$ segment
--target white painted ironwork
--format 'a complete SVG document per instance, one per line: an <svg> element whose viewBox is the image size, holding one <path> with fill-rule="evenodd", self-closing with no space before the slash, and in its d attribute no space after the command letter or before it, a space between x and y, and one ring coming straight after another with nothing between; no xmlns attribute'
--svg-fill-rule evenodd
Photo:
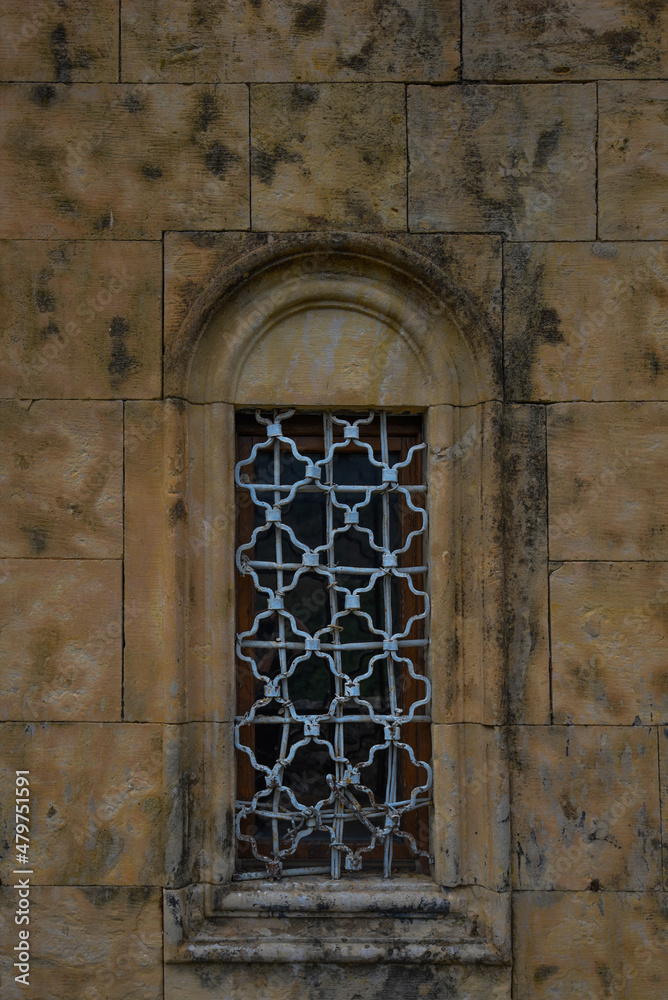
<svg viewBox="0 0 668 1000"><path fill-rule="evenodd" d="M403 461L390 464L387 417L384 411L349 420L327 412L322 414L321 458L303 454L283 426L295 412L291 410L268 417L255 413L266 434L235 467L236 487L251 498L257 521L250 538L241 540L235 556L238 573L251 576L256 594L255 617L251 628L237 635L237 655L251 667L256 698L249 711L235 719L235 746L248 757L259 780L251 799L236 801L236 835L251 845L252 855L265 869L235 874L234 878L279 878L301 842L310 839L326 845L330 862L290 868L290 875L322 873L338 879L342 870L360 871L364 855L382 845L384 876L389 877L396 838L407 842L414 856L430 857L401 825L404 815L431 803L432 775L430 763L418 760L413 747L402 739L402 728L412 723L429 723L430 683L408 654L428 644L424 636L429 612L428 593L418 585L427 572L424 565L404 565L411 551L423 551L414 541L426 533L427 514L412 498L427 491L424 484L400 485L400 473L426 444L412 445ZM304 574L321 578L328 593L328 622L312 631L290 609L291 598ZM315 802L304 802L289 775L297 753L316 747L320 763L326 750L325 781L330 793ZM324 663L330 679L329 704L298 710L290 690L296 670L322 668ZM304 492L325 498L320 543L300 538L300 525L290 524L290 505ZM379 739L369 748L365 759L351 759L346 739L359 724L378 727ZM359 539L372 565L338 564L335 550L346 533ZM278 726L276 760L258 760L255 737L259 726ZM334 482L335 462L339 480L352 453L369 463L367 482ZM395 518L407 513L411 527L400 547L391 548L391 502ZM397 622L396 587L409 589L418 612ZM383 706L365 694L365 686L380 670L386 696ZM401 758L413 765L422 783L410 788L398 781ZM344 670L351 650L370 657L364 671L353 676ZM355 616L368 641L345 641L346 619ZM382 593L380 620L374 620L364 605L377 585ZM258 542L273 537L272 558L255 559ZM398 684L398 676L410 676L414 700L403 705L405 685ZM383 775L383 789L366 782L374 768ZM365 428L375 420L378 429L372 443L364 438ZM257 824L262 825L269 848L262 849ZM264 451L264 476L256 474L257 461Z"/></svg>

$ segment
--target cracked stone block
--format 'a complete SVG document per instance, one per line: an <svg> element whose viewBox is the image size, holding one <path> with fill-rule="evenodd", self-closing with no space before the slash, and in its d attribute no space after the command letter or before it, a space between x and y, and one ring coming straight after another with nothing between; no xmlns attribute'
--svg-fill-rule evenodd
<svg viewBox="0 0 668 1000"><path fill-rule="evenodd" d="M661 846L656 729L643 727L585 726L513 727L510 733L513 888L520 889L556 889L583 890L597 884L604 890L633 891L653 891L661 888Z"/></svg>
<svg viewBox="0 0 668 1000"><path fill-rule="evenodd" d="M165 841L168 835L172 788L167 799L163 797L163 734L160 726L113 723L5 723L0 724L3 753L0 776L3 793L2 819L13 840L15 769L30 770L31 809L30 859L34 872L32 884L107 885L159 885L164 881ZM3 885L13 882L14 848L0 848L0 869Z"/></svg>
<svg viewBox="0 0 668 1000"><path fill-rule="evenodd" d="M599 83L599 234L602 239L667 239L668 228L668 81L623 81Z"/></svg>
<svg viewBox="0 0 668 1000"><path fill-rule="evenodd" d="M119 45L118 0L99 0L94 5L86 0L68 0L67 4L55 0L4 0L2 15L2 33L0 37L0 71L3 81L55 81L67 83L74 81L114 81L118 79Z"/></svg>
<svg viewBox="0 0 668 1000"><path fill-rule="evenodd" d="M586 559L660 560L668 558L668 494L658 470L666 466L668 448L668 403L614 403L555 404L548 409L549 539L551 560Z"/></svg>
<svg viewBox="0 0 668 1000"><path fill-rule="evenodd" d="M229 0L223 5L210 0L171 0L158 6L146 0L124 0L122 7L123 45L123 79L174 82L269 82L357 80L456 80L459 63L460 11L458 0L442 0L437 4L419 0L385 3L363 0L342 4L332 0L285 0L280 4L251 0Z"/></svg>
<svg viewBox="0 0 668 1000"><path fill-rule="evenodd" d="M633 893L593 892L537 892L514 893L513 908L514 953L513 996L517 1000L596 1000L613 997L617 1000L652 1000L663 995L668 972L668 895L660 892Z"/></svg>
<svg viewBox="0 0 668 1000"><path fill-rule="evenodd" d="M550 592L554 721L558 723L594 724L645 724L668 723L668 675L666 668L668 641L668 569L665 563L583 563L563 563L550 577Z"/></svg>
<svg viewBox="0 0 668 1000"><path fill-rule="evenodd" d="M665 76L667 66L663 39L668 29L667 11L664 4L637 3L632 0L561 0L547 4L538 0L466 0L463 9L463 60L464 78L506 81L527 80L586 80Z"/></svg>
<svg viewBox="0 0 668 1000"><path fill-rule="evenodd" d="M595 237L595 171L596 85L537 85L439 87L410 86L408 90L409 184L409 228L419 231L440 230L459 232L501 232L511 239L586 239Z"/></svg>
<svg viewBox="0 0 668 1000"><path fill-rule="evenodd" d="M3 84L0 91L0 172L4 185L4 210L0 237L21 238L161 239L163 230L188 228L241 229L248 227L248 90L244 85L208 86L97 84Z"/></svg>
<svg viewBox="0 0 668 1000"><path fill-rule="evenodd" d="M0 308L4 317L0 366L0 396L67 398L150 397L161 394L161 332L162 256L159 242L52 242L51 241L4 241L0 247Z"/></svg>
<svg viewBox="0 0 668 1000"><path fill-rule="evenodd" d="M30 892L31 922L29 927L31 951L29 987L15 982L16 969L11 968L11 954L21 928L15 925L16 892L10 885L0 888L0 935L6 944L0 963L0 986L4 1000L20 1000L29 994L44 1000L108 1000L163 1000L162 946L162 899L160 889L142 886L127 888L103 886L77 887L32 885Z"/></svg>
<svg viewBox="0 0 668 1000"><path fill-rule="evenodd" d="M123 469L122 402L106 402L37 400L31 404L21 401L0 401L0 422L2 429L0 458L0 557L81 558L120 558L122 554L122 475Z"/></svg>
<svg viewBox="0 0 668 1000"><path fill-rule="evenodd" d="M406 228L406 148L404 87L393 83L327 84L256 85L251 88L251 158L253 227L259 229L290 230L310 229L397 230Z"/></svg>
<svg viewBox="0 0 668 1000"><path fill-rule="evenodd" d="M664 243L598 243L506 244L504 256L505 284L505 367L506 391L511 399L554 402L572 400L653 400L668 396L668 344L665 331L665 305L668 294L668 253Z"/></svg>
<svg viewBox="0 0 668 1000"><path fill-rule="evenodd" d="M0 618L4 624L0 632L0 659L4 663L0 679L0 702L3 719L101 721L119 719L121 710L121 661L122 645L121 562L114 560L0 560Z"/></svg>

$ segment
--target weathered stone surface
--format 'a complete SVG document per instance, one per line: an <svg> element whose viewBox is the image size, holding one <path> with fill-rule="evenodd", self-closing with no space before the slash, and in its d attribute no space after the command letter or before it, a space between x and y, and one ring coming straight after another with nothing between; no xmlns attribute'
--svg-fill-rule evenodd
<svg viewBox="0 0 668 1000"><path fill-rule="evenodd" d="M122 642L121 561L37 560L0 560L0 659L3 665L0 677L0 712L3 719L92 721L119 720L121 709L121 666Z"/></svg>
<svg viewBox="0 0 668 1000"><path fill-rule="evenodd" d="M656 728L599 726L553 726L549 727L513 727L510 731L513 886L520 889L560 889L585 890L596 880L602 888L629 891L655 890L661 887L661 853Z"/></svg>
<svg viewBox="0 0 668 1000"><path fill-rule="evenodd" d="M37 886L31 888L29 938L31 955L29 987L16 983L14 977L19 971L11 968L13 949L18 942L18 928L14 923L16 892L10 885L0 889L0 932L4 945L0 963L0 980L3 1000L22 1000L26 995L45 1000L107 1000L163 1000L162 954L162 902L160 889L141 886L130 888L94 886L87 888L56 886Z"/></svg>
<svg viewBox="0 0 668 1000"><path fill-rule="evenodd" d="M561 0L555 3L528 3L524 0L467 0L463 8L463 77L478 80L584 80L663 76L666 72L665 46L662 42L668 27L664 4L636 3L631 0Z"/></svg>
<svg viewBox="0 0 668 1000"><path fill-rule="evenodd" d="M548 636L546 437L544 407L524 405L505 407L504 415L504 529L506 608L506 633L508 676L508 704L510 720L517 723L538 724L550 722L549 646Z"/></svg>
<svg viewBox="0 0 668 1000"><path fill-rule="evenodd" d="M283 230L319 229L394 230L406 229L406 136L404 87L397 83L375 83L371 84L328 84L256 85L251 88L251 195L253 228Z"/></svg>
<svg viewBox="0 0 668 1000"><path fill-rule="evenodd" d="M596 93L594 84L568 85L429 87L416 85L408 88L409 174L409 222L412 230L501 231L511 239L587 239L595 236L595 157Z"/></svg>
<svg viewBox="0 0 668 1000"><path fill-rule="evenodd" d="M668 235L668 81L626 82L604 82L599 85L599 172L598 176L599 234L602 239L665 239Z"/></svg>
<svg viewBox="0 0 668 1000"><path fill-rule="evenodd" d="M334 0L272 4L231 0L223 5L210 1L203 3L192 0L174 0L158 8L147 0L124 0L122 7L123 47L123 78L131 80L185 82L272 82L354 80L456 80L459 61L460 10L458 0L441 0L437 5L424 0L403 0L399 3L380 4L367 0L342 5Z"/></svg>
<svg viewBox="0 0 668 1000"><path fill-rule="evenodd" d="M209 964L165 965L165 991L170 1000L212 1000L219 997L255 997L264 1000L319 1000L326 998L350 997L356 1000L406 1000L415 997L425 1000L444 1000L447 996L471 1000L510 1000L510 970L502 967L467 965L405 965L381 963L376 965L286 964L245 964L229 963L225 966Z"/></svg>
<svg viewBox="0 0 668 1000"><path fill-rule="evenodd" d="M508 244L504 252L505 368L507 397L517 400L647 400L668 398L668 339L666 332L665 304L668 297L668 251L664 243Z"/></svg>
<svg viewBox="0 0 668 1000"><path fill-rule="evenodd" d="M153 397L161 392L161 329L162 261L161 248L158 242L86 242L4 241L0 247L0 307L4 318L0 364L0 395L33 398L41 395L56 398Z"/></svg>
<svg viewBox="0 0 668 1000"><path fill-rule="evenodd" d="M5 207L0 235L11 238L160 239L163 229L248 227L248 92L245 86L112 85L8 84L0 89L0 163L4 184Z"/></svg>
<svg viewBox="0 0 668 1000"><path fill-rule="evenodd" d="M592 559L659 560L668 558L668 494L658 470L665 468L668 452L668 405L661 403L573 403L550 406L548 413L549 522L550 555L552 559Z"/></svg>
<svg viewBox="0 0 668 1000"><path fill-rule="evenodd" d="M63 557L114 558L122 555L122 404L118 402L99 402L38 400L31 403L0 400L0 424L3 430L0 451L0 556L5 557Z"/></svg>
<svg viewBox="0 0 668 1000"><path fill-rule="evenodd" d="M665 893L557 892L522 892L513 894L515 955L514 956L513 997L519 1000L600 1000L613 997L617 1000L654 1000L663 995L668 974L668 898Z"/></svg>
<svg viewBox="0 0 668 1000"><path fill-rule="evenodd" d="M661 785L660 789L662 812L663 865L664 889L668 887L668 726L663 726L658 730Z"/></svg>
<svg viewBox="0 0 668 1000"><path fill-rule="evenodd" d="M233 267L242 270L244 256L268 247L278 253L297 248L304 238L290 234L246 233L166 233L165 238L165 390L167 394L182 395L185 389L185 376L194 346L193 338L183 335L186 329L198 336L201 323L187 324L188 311L197 309L197 300L224 274L231 274ZM477 331L485 330L485 348L490 354L491 366L501 375L501 240L495 236L457 236L438 234L392 234L385 237L437 266L456 293L455 310L458 303L473 304L478 317ZM359 236L359 241L368 241L368 254L378 253L371 236Z"/></svg>
<svg viewBox="0 0 668 1000"><path fill-rule="evenodd" d="M510 840L509 799L506 735L501 727L466 725L432 725L432 745L435 788L440 789L433 815L430 849L435 858L435 876L442 885L479 885L500 892L509 887Z"/></svg>
<svg viewBox="0 0 668 1000"><path fill-rule="evenodd" d="M2 33L0 37L0 73L3 81L114 81L118 79L118 0L103 0L93 6L86 0L70 0L66 4L53 0L4 0L2 17Z"/></svg>
<svg viewBox="0 0 668 1000"><path fill-rule="evenodd" d="M178 805L171 788L163 800L163 734L160 726L105 723L32 723L0 723L3 751L0 773L2 785L1 815L10 842L13 838L15 769L30 770L31 807L30 858L34 872L32 884L109 885L160 885L164 883L165 843L169 835L169 811ZM11 883L14 858L13 845L1 849L0 870L3 884Z"/></svg>
<svg viewBox="0 0 668 1000"><path fill-rule="evenodd" d="M554 721L560 723L650 724L668 722L668 566L664 563L566 563L550 575L550 592Z"/></svg>

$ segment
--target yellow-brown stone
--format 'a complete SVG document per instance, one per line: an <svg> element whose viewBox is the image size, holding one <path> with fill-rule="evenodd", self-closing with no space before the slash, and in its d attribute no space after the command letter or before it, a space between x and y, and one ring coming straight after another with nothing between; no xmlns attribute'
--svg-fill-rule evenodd
<svg viewBox="0 0 668 1000"><path fill-rule="evenodd" d="M2 788L2 817L12 841L14 828L15 769L30 770L30 858L33 871L32 883L46 885L159 885L164 883L165 843L169 836L169 810L183 807L173 788L163 797L163 734L160 726L111 723L6 723L0 724L3 753L0 769ZM13 882L14 844L3 850L0 868L3 885Z"/></svg>
<svg viewBox="0 0 668 1000"><path fill-rule="evenodd" d="M42 396L57 398L154 397L161 391L161 322L162 264L161 246L156 242L90 242L4 241L0 246L0 308L4 317L0 363L0 396L27 398Z"/></svg>
<svg viewBox="0 0 668 1000"><path fill-rule="evenodd" d="M0 235L11 238L161 239L163 229L248 227L248 90L240 84L227 86L7 84L0 87L0 163L4 185L4 209Z"/></svg>
<svg viewBox="0 0 668 1000"><path fill-rule="evenodd" d="M588 559L660 560L668 557L668 494L658 470L664 468L668 459L668 405L663 403L610 403L557 404L548 408L549 535L551 559Z"/></svg>
<svg viewBox="0 0 668 1000"><path fill-rule="evenodd" d="M660 243L507 244L504 256L505 288L505 372L507 393L511 399L556 401L579 400L660 400L668 396L668 344L665 315L668 298L668 250Z"/></svg>
<svg viewBox="0 0 668 1000"><path fill-rule="evenodd" d="M0 677L0 710L3 719L92 721L119 720L121 711L121 660L123 627L121 597L121 562L113 560L0 560L0 659L4 665Z"/></svg>
<svg viewBox="0 0 668 1000"><path fill-rule="evenodd" d="M404 87L394 83L350 84L255 85L251 87L251 195L253 228L281 230L401 230L406 228L406 135Z"/></svg>
<svg viewBox="0 0 668 1000"><path fill-rule="evenodd" d="M29 987L14 981L18 971L10 966L14 945L18 943L19 926L15 926L16 890L10 885L0 888L0 935L5 947L0 972L0 986L4 1000L23 1000L27 995L46 1000L108 1000L163 1000L162 955L162 902L160 889L145 886L125 887L93 886L87 888L32 885L30 898L31 922L28 928L31 955Z"/></svg>
<svg viewBox="0 0 668 1000"><path fill-rule="evenodd" d="M354 80L456 80L459 61L459 0L441 0L437 5L421 0L404 0L400 3L380 4L368 0L340 3L333 0L264 4L245 0L229 0L223 5L210 0L171 0L167 8L143 0L124 0L122 5L123 51L122 58L123 78L147 81L190 82L270 82Z"/></svg>
<svg viewBox="0 0 668 1000"><path fill-rule="evenodd" d="M52 0L4 0L2 16L2 32L0 36L0 62L3 80L20 81L116 81L118 77L118 58L119 32L117 0L102 0L93 6L86 0L70 0L65 4Z"/></svg>
<svg viewBox="0 0 668 1000"><path fill-rule="evenodd" d="M88 558L114 558L122 555L122 483L123 463L122 440L122 402L110 402L38 400L34 402L0 401L0 424L3 430L0 454L0 557Z"/></svg>
<svg viewBox="0 0 668 1000"><path fill-rule="evenodd" d="M554 721L558 723L647 724L668 722L668 673L666 669L668 642L668 569L665 563L584 563L564 563L550 576L550 593Z"/></svg>
<svg viewBox="0 0 668 1000"><path fill-rule="evenodd" d="M665 75L668 64L663 40L668 29L665 6L630 2L626 0L562 0L558 3L527 3L523 0L466 0L463 7L463 71L465 79L511 81L607 79L638 77L658 77Z"/></svg>
<svg viewBox="0 0 668 1000"><path fill-rule="evenodd" d="M661 848L656 729L640 727L585 726L513 727L510 731L513 887L520 889L560 889L583 890L597 883L604 889L626 891L655 890L661 887Z"/></svg>
<svg viewBox="0 0 668 1000"><path fill-rule="evenodd" d="M538 892L515 893L513 904L514 956L513 997L520 1000L653 1000L663 997L668 974L668 895L660 892L630 893L596 892Z"/></svg>
<svg viewBox="0 0 668 1000"><path fill-rule="evenodd" d="M599 83L599 168L598 183L599 205L599 234L602 239L637 239L648 240L665 239L668 235L668 81L620 81Z"/></svg>
<svg viewBox="0 0 668 1000"><path fill-rule="evenodd" d="M409 177L409 223L412 230L428 230L501 232L511 239L587 239L595 236L595 156L596 92L593 83L573 86L556 85L506 86L470 85L458 87L409 86L408 91Z"/></svg>

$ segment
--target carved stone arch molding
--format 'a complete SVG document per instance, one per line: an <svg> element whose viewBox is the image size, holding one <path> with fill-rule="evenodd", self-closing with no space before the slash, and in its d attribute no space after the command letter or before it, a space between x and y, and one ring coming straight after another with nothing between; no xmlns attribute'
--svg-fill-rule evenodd
<svg viewBox="0 0 668 1000"><path fill-rule="evenodd" d="M500 331L481 294L481 282L454 265L457 238L404 237L399 240L352 234L174 234L166 240L165 400L128 405L127 476L141 476L146 504L128 513L132 543L127 548L125 718L167 722L165 782L174 791L165 864L166 996L186 996L191 976L195 997L252 992L252 970L271 963L336 964L349 970L373 963L417 964L445 985L466 982L498 998L509 995L509 835L504 692L504 604L501 450L502 404ZM435 861L431 877L326 881L231 883L234 860L232 805L234 797L234 522L233 477L235 408L248 405L409 409L424 413L427 439L430 529L428 551L432 613L428 665L433 685L432 729L435 797L430 838ZM490 240L480 248L489 263Z"/></svg>

